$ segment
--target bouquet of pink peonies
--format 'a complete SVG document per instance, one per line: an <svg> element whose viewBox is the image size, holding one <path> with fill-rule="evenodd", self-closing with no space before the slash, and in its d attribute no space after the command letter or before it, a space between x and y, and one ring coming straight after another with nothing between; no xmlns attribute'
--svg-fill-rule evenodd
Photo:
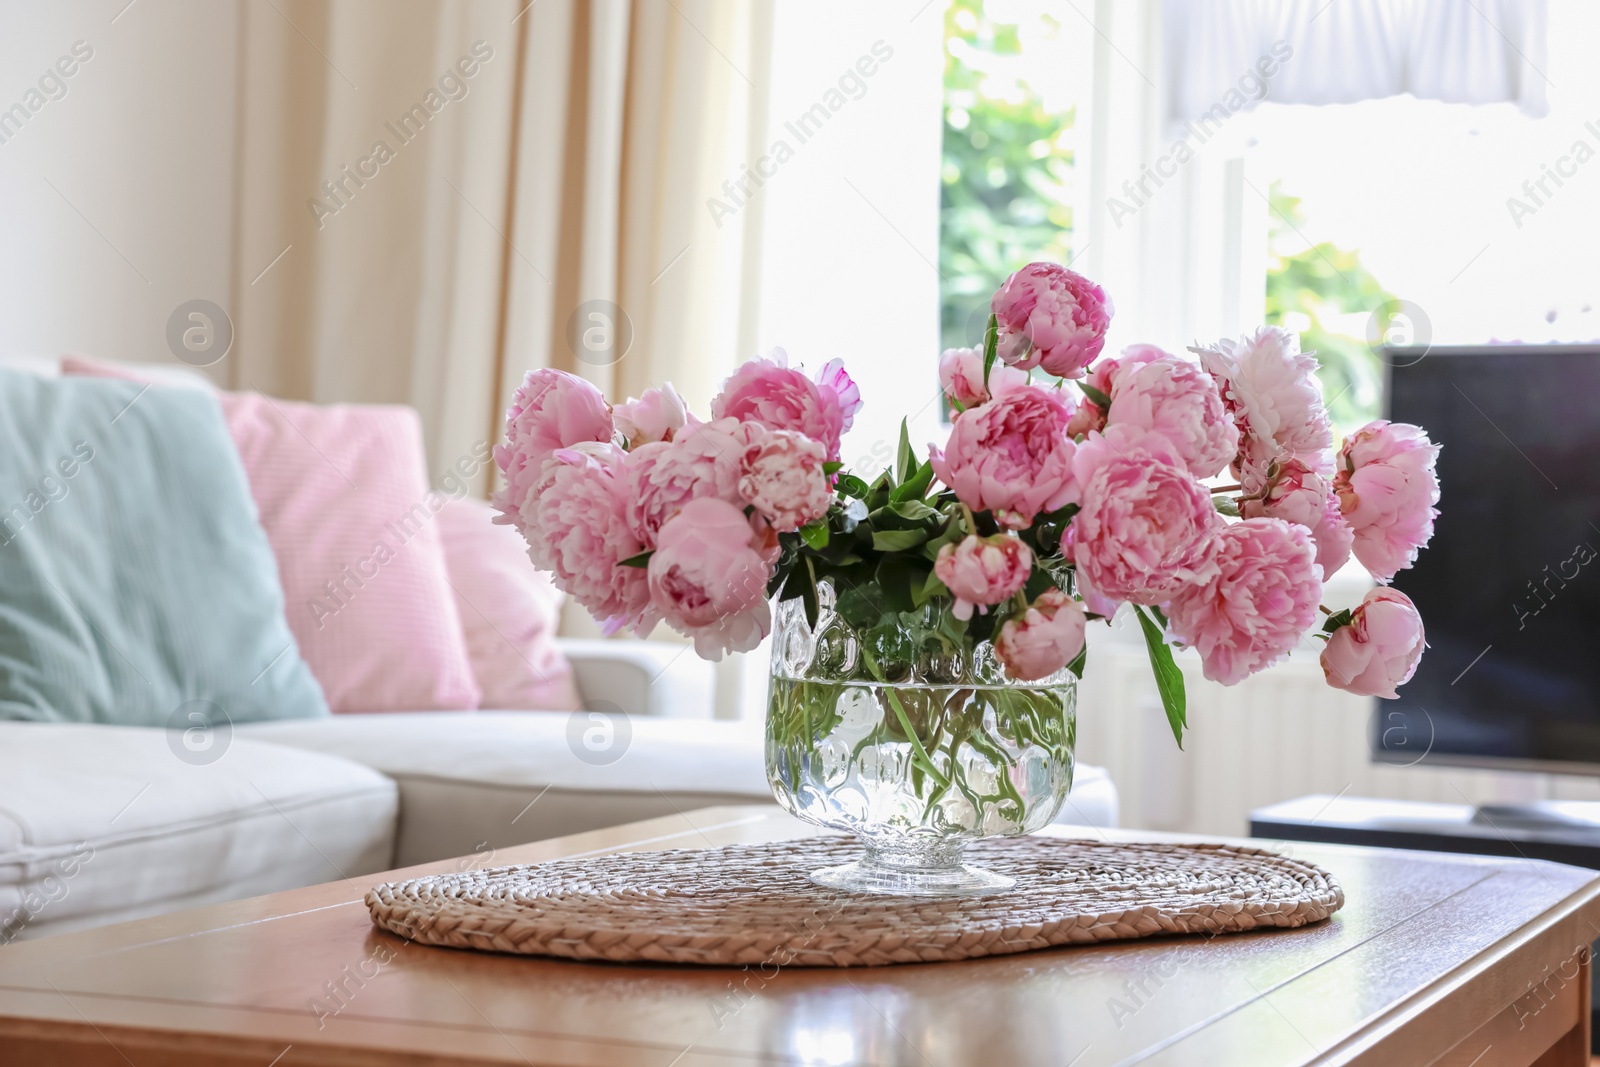
<svg viewBox="0 0 1600 1067"><path fill-rule="evenodd" d="M862 401L838 359L809 376L778 351L738 367L700 420L668 384L614 408L584 379L550 369L530 372L518 390L495 459L505 477L494 504L528 541L530 558L611 632L668 623L708 658L754 648L772 629L770 600L799 600L814 625L820 582L832 587L835 611L860 633L892 632L970 652L986 642L1009 677L1026 682L1083 667L1086 621L1109 618L1124 604L1139 619L1168 716L1181 742L1185 696L1171 647L1194 647L1208 679L1231 685L1281 659L1309 633L1326 640L1321 659L1329 684L1360 694L1388 697L1413 674L1424 645L1422 622L1408 598L1385 584L1428 542L1437 511L1436 447L1418 427L1377 420L1335 448L1310 355L1277 326L1193 350L1196 360L1140 344L1099 359L1113 310L1101 288L1059 264L1033 263L1016 272L995 295L983 349L950 349L939 359L939 377L953 414L949 441L919 458L904 431L891 469L860 473L842 470L839 445ZM1382 583L1354 611L1318 614L1324 582L1353 555Z"/></svg>

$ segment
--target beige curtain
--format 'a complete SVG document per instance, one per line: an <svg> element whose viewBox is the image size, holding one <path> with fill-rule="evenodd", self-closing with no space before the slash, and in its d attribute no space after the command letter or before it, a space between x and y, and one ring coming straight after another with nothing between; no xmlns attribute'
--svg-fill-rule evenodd
<svg viewBox="0 0 1600 1067"><path fill-rule="evenodd" d="M706 206L761 143L772 19L770 0L568 0L381 3L374 0L281 0L240 5L233 300L236 339L229 384L298 399L412 403L422 413L434 477L499 431L500 415L526 368L552 365L586 375L616 400L668 379L703 409L718 381L753 344L759 198L718 225Z"/></svg>

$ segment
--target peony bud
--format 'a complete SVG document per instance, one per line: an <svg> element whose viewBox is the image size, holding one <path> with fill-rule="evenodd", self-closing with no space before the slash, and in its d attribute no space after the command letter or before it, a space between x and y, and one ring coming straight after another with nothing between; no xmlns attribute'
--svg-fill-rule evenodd
<svg viewBox="0 0 1600 1067"><path fill-rule="evenodd" d="M1050 676L1069 665L1084 650L1086 621L1082 607L1059 589L1049 589L1040 595L1021 616L1005 622L994 644L996 655L1012 677L1024 681L1033 681Z"/></svg>
<svg viewBox="0 0 1600 1067"><path fill-rule="evenodd" d="M1321 662L1328 684L1359 695L1395 699L1398 695L1395 689L1413 676L1425 645L1424 626L1414 604L1405 594L1387 586L1371 590L1352 613L1350 623L1335 629L1321 655Z"/></svg>
<svg viewBox="0 0 1600 1067"><path fill-rule="evenodd" d="M1026 582L1032 566L1032 553L1024 543L1014 536L999 534L984 538L969 533L961 542L942 546L934 565L934 573L955 596L954 617L963 620L970 619L975 604L983 614L988 606L1000 603L1019 591Z"/></svg>

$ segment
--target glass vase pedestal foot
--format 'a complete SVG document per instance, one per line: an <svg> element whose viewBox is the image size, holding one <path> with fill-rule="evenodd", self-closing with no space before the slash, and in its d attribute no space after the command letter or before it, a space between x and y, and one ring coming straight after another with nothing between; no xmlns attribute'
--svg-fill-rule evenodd
<svg viewBox="0 0 1600 1067"><path fill-rule="evenodd" d="M851 863L818 869L809 874L812 881L825 887L845 892L938 897L970 896L1002 892L1015 886L1015 878L961 863L960 856L964 842L945 842L926 848L878 848L868 845L862 859Z"/></svg>

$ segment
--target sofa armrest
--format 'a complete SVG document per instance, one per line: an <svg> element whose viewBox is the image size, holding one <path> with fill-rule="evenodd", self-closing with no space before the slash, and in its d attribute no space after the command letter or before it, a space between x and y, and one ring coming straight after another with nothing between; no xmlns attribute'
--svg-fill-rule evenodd
<svg viewBox="0 0 1600 1067"><path fill-rule="evenodd" d="M661 641L619 641L595 639L557 638L557 645L570 661L579 693L586 706L591 702L612 704L630 715L699 719L712 719L715 696L715 666L697 657L692 645Z"/></svg>
<svg viewBox="0 0 1600 1067"><path fill-rule="evenodd" d="M1101 767L1079 764L1075 770L1073 786L1061 810L1053 821L1057 824L1077 825L1115 829L1119 824L1119 794L1107 770Z"/></svg>

